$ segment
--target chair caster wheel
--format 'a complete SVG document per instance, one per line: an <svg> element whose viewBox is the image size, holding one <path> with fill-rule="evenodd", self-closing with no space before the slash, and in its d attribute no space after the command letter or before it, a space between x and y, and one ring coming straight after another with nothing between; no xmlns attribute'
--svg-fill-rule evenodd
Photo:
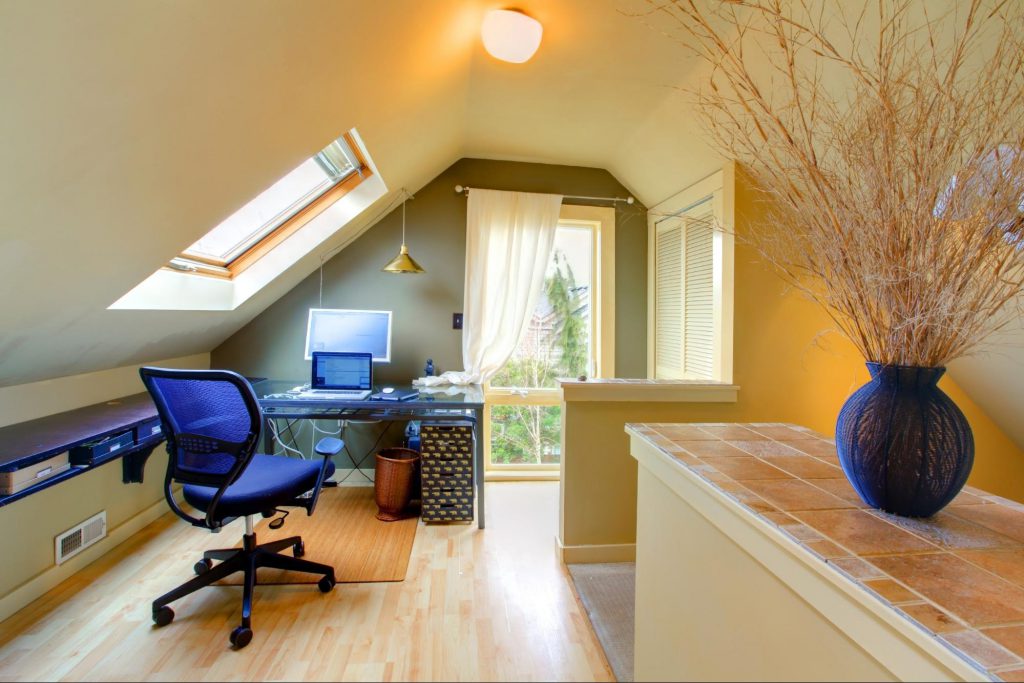
<svg viewBox="0 0 1024 683"><path fill-rule="evenodd" d="M211 569L213 565L213 561L209 558L205 558L197 562L196 562L193 568L196 575L202 575L206 573Z"/></svg>
<svg viewBox="0 0 1024 683"><path fill-rule="evenodd" d="M173 610L168 606L163 606L155 610L154 609L152 616L154 623L157 627L162 627L171 623L175 617Z"/></svg>
<svg viewBox="0 0 1024 683"><path fill-rule="evenodd" d="M325 576L317 583L319 590L323 593L329 593L334 587L336 583L334 576Z"/></svg>
<svg viewBox="0 0 1024 683"><path fill-rule="evenodd" d="M253 633L250 628L243 626L239 626L232 631L229 638L232 646L236 649L239 649L243 648L249 644L252 638Z"/></svg>
<svg viewBox="0 0 1024 683"><path fill-rule="evenodd" d="M305 550L303 541L299 540L293 547L293 553L294 557L299 558L303 557L305 554Z"/></svg>

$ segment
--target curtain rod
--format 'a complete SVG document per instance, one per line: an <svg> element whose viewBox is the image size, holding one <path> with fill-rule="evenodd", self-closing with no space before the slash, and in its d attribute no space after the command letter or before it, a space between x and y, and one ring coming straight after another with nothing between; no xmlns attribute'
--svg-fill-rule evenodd
<svg viewBox="0 0 1024 683"><path fill-rule="evenodd" d="M631 195L626 198L612 197L599 197L587 196L563 195L564 200L565 199L599 201L616 202L624 202L631 205L636 201ZM456 185L454 189L456 193L468 195L469 190L473 188L460 185Z"/></svg>

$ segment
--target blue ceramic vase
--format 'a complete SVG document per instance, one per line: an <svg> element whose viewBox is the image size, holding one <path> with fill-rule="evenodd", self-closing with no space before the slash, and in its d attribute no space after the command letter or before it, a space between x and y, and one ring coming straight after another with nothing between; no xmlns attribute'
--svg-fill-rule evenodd
<svg viewBox="0 0 1024 683"><path fill-rule="evenodd" d="M971 429L961 410L937 385L946 368L894 366L868 362L871 381L853 393L839 413L836 430L836 446L843 470L862 500L869 505L894 514L911 517L929 517L949 503L965 484L974 461L974 444Z"/></svg>

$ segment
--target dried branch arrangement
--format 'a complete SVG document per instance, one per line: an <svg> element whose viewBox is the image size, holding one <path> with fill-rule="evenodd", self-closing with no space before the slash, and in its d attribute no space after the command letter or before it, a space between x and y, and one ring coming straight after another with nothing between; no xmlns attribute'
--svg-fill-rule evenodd
<svg viewBox="0 0 1024 683"><path fill-rule="evenodd" d="M974 0L946 3L944 12L935 0L866 0L862 3L800 0L650 0L658 12L678 21L688 44L711 66L710 75L694 93L707 130L722 153L739 161L764 196L767 220L753 227L749 238L787 280L822 305L867 359L887 364L938 366L975 350L983 340L1018 314L1024 279L1024 39L1024 3Z"/></svg>

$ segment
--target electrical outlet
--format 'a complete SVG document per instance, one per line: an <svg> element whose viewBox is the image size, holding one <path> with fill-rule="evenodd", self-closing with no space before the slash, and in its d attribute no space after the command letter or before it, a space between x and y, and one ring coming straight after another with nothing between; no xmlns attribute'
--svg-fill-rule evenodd
<svg viewBox="0 0 1024 683"><path fill-rule="evenodd" d="M457 330L463 329L463 313L453 313L452 324L452 329Z"/></svg>

